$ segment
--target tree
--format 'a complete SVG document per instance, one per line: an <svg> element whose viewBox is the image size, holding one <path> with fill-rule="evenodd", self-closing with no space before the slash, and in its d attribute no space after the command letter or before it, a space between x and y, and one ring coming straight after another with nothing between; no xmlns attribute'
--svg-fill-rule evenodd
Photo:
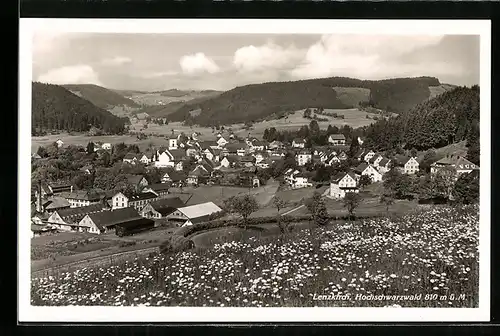
<svg viewBox="0 0 500 336"><path fill-rule="evenodd" d="M87 146L86 150L88 154L93 154L94 152L95 147L93 142L89 142Z"/></svg>
<svg viewBox="0 0 500 336"><path fill-rule="evenodd" d="M274 196L272 203L276 208L277 210L277 223L278 227L280 230L281 234L285 234L288 230L289 229L288 224L287 226L285 222L282 222L281 218L281 214L280 212L282 209L286 207L286 202L278 196Z"/></svg>
<svg viewBox="0 0 500 336"><path fill-rule="evenodd" d="M311 120L310 124L309 125L309 130L312 135L316 135L320 133L320 128L318 122L315 120Z"/></svg>
<svg viewBox="0 0 500 336"><path fill-rule="evenodd" d="M413 157L417 157L418 153L418 151L414 148L412 148L410 152L412 158Z"/></svg>
<svg viewBox="0 0 500 336"><path fill-rule="evenodd" d="M312 197L306 200L306 206L308 210L311 215L311 219L316 225L321 226L327 225L329 221L328 218L328 214L325 203L320 193L315 192Z"/></svg>
<svg viewBox="0 0 500 336"><path fill-rule="evenodd" d="M343 200L344 207L346 208L349 214L349 217L352 218L354 217L354 212L361 202L361 197L358 193L350 192L348 194L347 192Z"/></svg>
<svg viewBox="0 0 500 336"><path fill-rule="evenodd" d="M363 188L371 184L372 183L372 179L367 175L361 175L359 182L359 185Z"/></svg>
<svg viewBox="0 0 500 336"><path fill-rule="evenodd" d="M37 149L37 153L40 157L45 158L49 155L48 154L46 148L43 146L39 146L38 151Z"/></svg>
<svg viewBox="0 0 500 336"><path fill-rule="evenodd" d="M424 155L424 156L419 166L421 170L425 172L429 172L431 164L438 160L436 153L434 150L428 150Z"/></svg>
<svg viewBox="0 0 500 336"><path fill-rule="evenodd" d="M259 209L259 206L256 200L253 196L247 194L243 196L234 196L228 199L224 203L224 207L227 212L231 213L235 213L240 215L243 221L243 225L246 230L248 222L248 218L251 214Z"/></svg>
<svg viewBox="0 0 500 336"><path fill-rule="evenodd" d="M394 204L394 197L388 193L385 193L381 195L379 201L380 203L386 205L386 210L387 214L389 213L389 209L392 204Z"/></svg>
<svg viewBox="0 0 500 336"><path fill-rule="evenodd" d="M457 179L454 185L452 193L453 199L456 203L461 204L471 204L479 202L479 193L480 189L479 184L479 170L475 170L469 173L463 174Z"/></svg>
<svg viewBox="0 0 500 336"><path fill-rule="evenodd" d="M308 108L304 110L303 117L309 119L311 118L312 110L311 112L310 108Z"/></svg>
<svg viewBox="0 0 500 336"><path fill-rule="evenodd" d="M348 154L350 158L354 158L357 153L358 152L360 147L357 137L356 137L354 138L353 138L350 145L349 152Z"/></svg>

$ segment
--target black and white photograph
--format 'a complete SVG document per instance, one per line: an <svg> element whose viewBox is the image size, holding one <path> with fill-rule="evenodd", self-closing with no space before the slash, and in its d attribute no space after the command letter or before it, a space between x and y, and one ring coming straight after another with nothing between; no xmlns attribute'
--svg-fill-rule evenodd
<svg viewBox="0 0 500 336"><path fill-rule="evenodd" d="M490 189L490 21L458 20L192 20L20 19L20 39L19 284L20 321L238 322L361 321L485 321L489 319Z"/></svg>

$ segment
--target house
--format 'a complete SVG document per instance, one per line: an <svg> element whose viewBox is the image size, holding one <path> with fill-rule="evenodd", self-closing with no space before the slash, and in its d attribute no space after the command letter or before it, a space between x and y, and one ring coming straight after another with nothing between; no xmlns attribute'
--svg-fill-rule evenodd
<svg viewBox="0 0 500 336"><path fill-rule="evenodd" d="M139 161L139 158L137 156L140 154L132 153L128 153L124 156L123 161L124 163L135 164Z"/></svg>
<svg viewBox="0 0 500 336"><path fill-rule="evenodd" d="M101 149L106 150L110 150L112 149L112 145L109 143L103 143L101 147Z"/></svg>
<svg viewBox="0 0 500 336"><path fill-rule="evenodd" d="M126 194L121 192L117 192L112 198L112 210L123 208L132 207L138 210L142 209L147 203L156 200L160 198L154 193L150 192L135 193L133 194Z"/></svg>
<svg viewBox="0 0 500 336"><path fill-rule="evenodd" d="M358 135L357 139L360 146L362 146L364 142L364 140L360 137Z"/></svg>
<svg viewBox="0 0 500 336"><path fill-rule="evenodd" d="M178 197L172 196L148 203L140 212L140 215L146 218L151 218L158 219L163 218L167 216L176 210L185 206L184 202Z"/></svg>
<svg viewBox="0 0 500 336"><path fill-rule="evenodd" d="M258 140L253 140L250 145L251 149L254 151L262 151L267 149L268 145L268 143L264 141Z"/></svg>
<svg viewBox="0 0 500 336"><path fill-rule="evenodd" d="M61 148L64 144L64 142L60 139L56 140L55 142L58 148Z"/></svg>
<svg viewBox="0 0 500 336"><path fill-rule="evenodd" d="M132 207L124 207L126 208L115 209L107 211L104 211L87 214L82 218L78 224L78 230L82 232L86 232L98 234L109 232L109 231L114 229L116 225L124 223L132 223L139 220L143 220L144 218L140 216L136 209Z"/></svg>
<svg viewBox="0 0 500 336"><path fill-rule="evenodd" d="M255 164L256 159L252 156L242 156L240 159L241 164L245 167L253 167Z"/></svg>
<svg viewBox="0 0 500 336"><path fill-rule="evenodd" d="M213 167L209 164L206 162L202 162L204 163L198 163L194 169L189 173L186 181L188 184L197 185L203 182L206 182L211 175L213 171Z"/></svg>
<svg viewBox="0 0 500 336"><path fill-rule="evenodd" d="M293 179L291 181L290 185L292 188L293 189L297 189L301 188L310 187L312 186L312 183L309 182L308 177L307 177L300 173L293 175Z"/></svg>
<svg viewBox="0 0 500 336"><path fill-rule="evenodd" d="M415 157L398 156L397 158L396 156L396 166L405 174L414 174L418 172L419 170L419 164Z"/></svg>
<svg viewBox="0 0 500 336"><path fill-rule="evenodd" d="M341 161L338 156L332 153L332 154L329 155L323 163L327 166L331 166L335 164L340 163ZM323 161L323 156L322 159L321 157L322 161Z"/></svg>
<svg viewBox="0 0 500 336"><path fill-rule="evenodd" d="M254 153L253 156L255 159L255 163L258 163L264 160L269 157L269 154L266 152L262 151L258 151Z"/></svg>
<svg viewBox="0 0 500 336"><path fill-rule="evenodd" d="M292 147L295 148L305 148L305 141L306 140L297 138L292 141Z"/></svg>
<svg viewBox="0 0 500 336"><path fill-rule="evenodd" d="M220 147L224 147L228 142L222 135L216 140L218 146Z"/></svg>
<svg viewBox="0 0 500 336"><path fill-rule="evenodd" d="M70 208L57 210L51 214L47 220L47 223L58 229L66 231L79 231L79 223L85 215L108 210L103 204L93 204L93 205L81 207L74 208Z"/></svg>
<svg viewBox="0 0 500 336"><path fill-rule="evenodd" d="M37 153L32 153L31 158L32 156L32 159L38 160L36 159L41 159L41 156Z"/></svg>
<svg viewBox="0 0 500 336"><path fill-rule="evenodd" d="M285 147L285 145L280 141L274 140L276 141L272 141L268 146L268 147L270 150L279 149L284 149Z"/></svg>
<svg viewBox="0 0 500 336"><path fill-rule="evenodd" d="M168 148L169 150L173 150L178 149L178 139L176 138L169 138L168 141Z"/></svg>
<svg viewBox="0 0 500 336"><path fill-rule="evenodd" d="M202 155L208 159L212 161L219 162L220 160L221 153L220 149L214 149L210 147L211 148L207 148L202 151Z"/></svg>
<svg viewBox="0 0 500 336"><path fill-rule="evenodd" d="M65 198L69 203L72 208L78 207L82 207L100 203L102 198L102 194L95 192L91 192L83 190L77 190L79 191L61 193L60 196Z"/></svg>
<svg viewBox="0 0 500 336"><path fill-rule="evenodd" d="M478 166L461 156L453 155L447 155L447 156L437 161L430 166L431 174L436 174L440 170L447 167L451 168L455 170L458 176L464 173L469 173L474 170L478 170L480 166Z"/></svg>
<svg viewBox="0 0 500 336"><path fill-rule="evenodd" d="M147 180L144 176L140 175L134 175L128 174L130 175L126 175L127 181L136 191L140 191L141 190L146 186L148 185L148 181Z"/></svg>
<svg viewBox="0 0 500 336"><path fill-rule="evenodd" d="M346 143L346 139L344 134L331 134L330 136L329 134L328 142L334 145L345 145Z"/></svg>
<svg viewBox="0 0 500 336"><path fill-rule="evenodd" d="M59 183L54 183L48 182L50 183L42 183L41 186L41 195L44 196L50 196L60 194L66 192L72 192L73 190L73 185L70 183L65 182Z"/></svg>
<svg viewBox="0 0 500 336"><path fill-rule="evenodd" d="M359 189L358 187L356 175L352 172L343 173L339 173L331 179L330 186L330 197L337 199L344 198L346 194L350 192L359 193Z"/></svg>
<svg viewBox="0 0 500 336"><path fill-rule="evenodd" d="M266 159L261 161L257 163L256 164L257 167L264 169L270 168L273 162L270 158L268 158Z"/></svg>
<svg viewBox="0 0 500 336"><path fill-rule="evenodd" d="M377 167L380 173L381 172L383 174L387 173L391 168L392 164L392 161L388 159L383 157L378 163L378 165Z"/></svg>
<svg viewBox="0 0 500 336"><path fill-rule="evenodd" d="M368 150L364 151L360 158L360 160L362 160L368 163L376 154L373 150Z"/></svg>
<svg viewBox="0 0 500 336"><path fill-rule="evenodd" d="M229 156L225 156L220 162L220 166L223 167L228 168L232 168L238 165L239 165L240 159L238 156L234 155L227 155Z"/></svg>
<svg viewBox="0 0 500 336"><path fill-rule="evenodd" d="M146 155L148 154L138 154L136 155L137 161L138 161L145 165L147 165L152 162L152 161L154 154Z"/></svg>
<svg viewBox="0 0 500 336"><path fill-rule="evenodd" d="M150 184L146 186L142 189L142 192L151 192L155 194L159 197L162 198L169 194L170 183L157 183L155 184Z"/></svg>
<svg viewBox="0 0 500 336"><path fill-rule="evenodd" d="M354 170L358 178L361 176L365 175L370 177L371 178L372 182L378 182L382 181L382 174L373 166L372 165L365 162L361 162Z"/></svg>
<svg viewBox="0 0 500 336"><path fill-rule="evenodd" d="M378 167L378 165L383 158L381 155L377 154L373 156L368 162L370 164L374 166L374 167Z"/></svg>
<svg viewBox="0 0 500 336"><path fill-rule="evenodd" d="M47 225L41 224L36 224L32 223L31 226L31 238L39 237L40 236L49 234L53 233L57 231L58 230Z"/></svg>
<svg viewBox="0 0 500 336"><path fill-rule="evenodd" d="M185 173L180 171L167 171L163 176L161 180L162 183L170 183L174 186L184 182L186 178L187 177Z"/></svg>
<svg viewBox="0 0 500 336"><path fill-rule="evenodd" d="M249 170L248 168L246 169L240 173L239 178L239 182L240 186L252 188L256 188L260 187L260 181L259 179L256 175L257 170L255 169L250 168Z"/></svg>
<svg viewBox="0 0 500 336"><path fill-rule="evenodd" d="M225 151L228 155L232 155L245 156L247 148L247 145L244 143L240 143L236 142L234 143L230 143L225 146L224 153Z"/></svg>
<svg viewBox="0 0 500 336"><path fill-rule="evenodd" d="M312 161L312 156L311 152L307 151L299 151L296 155L296 159L298 166L303 166Z"/></svg>
<svg viewBox="0 0 500 336"><path fill-rule="evenodd" d="M187 226L206 221L212 216L222 211L222 209L212 202L203 203L180 208L179 208L170 214L166 217L169 221L177 224L177 226Z"/></svg>
<svg viewBox="0 0 500 336"><path fill-rule="evenodd" d="M286 170L284 174L284 181L288 183L288 184L292 184L293 180L294 180L294 176L300 173L300 171L299 170L295 170L292 168L290 168Z"/></svg>
<svg viewBox="0 0 500 336"><path fill-rule="evenodd" d="M173 154L167 149L162 148L158 150L157 150L152 159L154 166L158 168L173 167L175 163L175 159Z"/></svg>
<svg viewBox="0 0 500 336"><path fill-rule="evenodd" d="M198 152L198 148L192 144L186 146L186 152L185 150L186 156L187 157L194 157L196 156Z"/></svg>

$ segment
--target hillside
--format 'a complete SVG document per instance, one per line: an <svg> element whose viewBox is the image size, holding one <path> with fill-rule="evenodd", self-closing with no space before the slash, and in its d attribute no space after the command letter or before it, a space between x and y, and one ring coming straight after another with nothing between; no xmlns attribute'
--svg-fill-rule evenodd
<svg viewBox="0 0 500 336"><path fill-rule="evenodd" d="M66 84L68 85L63 85L63 87L75 94L89 101L96 106L105 109L110 109L116 106L125 106L134 108L141 107L137 103L121 94L120 94L115 91L96 85L92 84Z"/></svg>
<svg viewBox="0 0 500 336"><path fill-rule="evenodd" d="M78 131L88 131L93 126L101 129L106 133L120 133L124 131L126 118L120 118L82 98L72 93L68 90L61 86L36 82L32 82L32 129L51 130Z"/></svg>
<svg viewBox="0 0 500 336"><path fill-rule="evenodd" d="M135 114L146 113L153 117L166 117L173 113L177 112L181 108L186 104L186 101L173 101L163 105L154 105L146 106L138 110L133 112ZM189 100L189 104L199 104L213 97L214 93L213 95L199 97Z"/></svg>
<svg viewBox="0 0 500 336"><path fill-rule="evenodd" d="M148 93L146 91L128 90L111 90L113 91L120 95L124 96L125 97L130 97L136 95Z"/></svg>
<svg viewBox="0 0 500 336"><path fill-rule="evenodd" d="M363 80L341 77L334 77L330 78L316 79L287 82L275 82L247 85L230 90L215 97L202 102L188 102L167 117L172 121L182 121L190 119L189 115L189 111L200 108L202 112L199 116L191 119L192 123L208 126L216 124L228 124L261 120L275 113L285 111L293 111L310 107L318 107L334 109L344 109L357 107L360 102L370 106L400 114L404 114L412 108L430 97L430 86L440 86L439 79L430 77L406 78L389 79L376 81ZM366 101L368 93L369 89L368 101Z"/></svg>
<svg viewBox="0 0 500 336"><path fill-rule="evenodd" d="M479 86L473 86L472 88L462 87L457 87L438 96L422 103L413 108L403 120L404 126L404 133L403 140L408 147L413 147L417 149L438 148L453 143L465 140L479 125Z"/></svg>

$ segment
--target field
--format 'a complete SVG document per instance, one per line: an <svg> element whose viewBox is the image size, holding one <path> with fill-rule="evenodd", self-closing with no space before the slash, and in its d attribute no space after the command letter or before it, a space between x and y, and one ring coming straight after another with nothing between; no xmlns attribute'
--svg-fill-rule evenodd
<svg viewBox="0 0 500 336"><path fill-rule="evenodd" d="M340 223L321 228L300 230L283 237L250 237L246 240L220 244L208 249L197 249L171 255L151 254L147 257L125 262L118 262L109 267L85 268L52 276L32 279L31 305L172 306L208 306L295 307L332 306L359 307L367 306L430 307L478 307L478 206L452 208L444 206L412 213L396 218L379 218ZM331 300L320 299L335 295L343 295L345 299Z"/></svg>
<svg viewBox="0 0 500 336"><path fill-rule="evenodd" d="M220 92L214 91L203 91L199 92L195 91L189 92L185 91L186 94L181 94L185 92L180 92L177 94L174 92L170 93L166 92L148 92L144 93L136 92L129 92L133 94L126 97L132 100L141 105L154 105L167 104L173 102L186 102L195 99L206 97L210 97L215 96L220 94Z"/></svg>
<svg viewBox="0 0 500 336"><path fill-rule="evenodd" d="M357 106L361 102L368 102L370 98L370 89L365 88L353 87L333 87L337 95L337 98L343 103L348 106Z"/></svg>
<svg viewBox="0 0 500 336"><path fill-rule="evenodd" d="M466 141L462 141L457 143L452 144L436 149L435 152L438 159L440 159L446 156L447 155L455 155L462 156L466 157L467 153ZM424 158L426 151L421 151L418 156L418 160L420 161Z"/></svg>

